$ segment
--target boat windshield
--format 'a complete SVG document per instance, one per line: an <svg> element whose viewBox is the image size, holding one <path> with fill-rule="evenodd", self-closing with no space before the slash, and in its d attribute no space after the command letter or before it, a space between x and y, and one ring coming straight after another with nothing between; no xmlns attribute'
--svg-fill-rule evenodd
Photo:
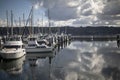
<svg viewBox="0 0 120 80"><path fill-rule="evenodd" d="M30 41L35 41L37 39L35 38L29 38Z"/></svg>
<svg viewBox="0 0 120 80"><path fill-rule="evenodd" d="M20 46L16 45L7 45L3 46L3 48L20 48Z"/></svg>
<svg viewBox="0 0 120 80"><path fill-rule="evenodd" d="M22 39L19 37L10 37L5 39L8 41L20 41Z"/></svg>
<svg viewBox="0 0 120 80"><path fill-rule="evenodd" d="M44 41L38 41L38 44L41 44L39 45L44 44L48 44Z"/></svg>

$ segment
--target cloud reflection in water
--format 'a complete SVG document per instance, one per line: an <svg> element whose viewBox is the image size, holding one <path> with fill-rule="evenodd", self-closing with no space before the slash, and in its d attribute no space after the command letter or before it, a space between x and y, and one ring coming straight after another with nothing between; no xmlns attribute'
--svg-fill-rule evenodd
<svg viewBox="0 0 120 80"><path fill-rule="evenodd" d="M52 70L53 72L57 70L58 72L61 71L63 72L59 72L63 75L65 76L61 76L61 78L63 80L78 80L76 79L83 80L103 80L108 79L111 77L113 77L113 75L110 75L109 78L105 78L107 77L104 75L108 73L107 72L103 73L105 70L106 69L108 69L111 63L112 68L113 67L115 66L117 68L118 68L120 63L118 65L118 62L119 56L118 56L117 60L111 60L117 57L117 56L114 55L119 55L118 53L116 54L116 52L119 52L119 48L117 48L117 46L116 41L111 41L101 42L97 41L99 42L81 42L77 41L79 42L72 42L68 47L64 49L57 55L53 61L53 63L56 62L55 64L52 65L53 70ZM110 53L113 49L114 52L110 54L106 55L106 50L107 48ZM54 80L56 78L58 80L60 79L60 77L56 76L55 75L56 72L51 75L54 76ZM110 80L118 80L114 78Z"/></svg>

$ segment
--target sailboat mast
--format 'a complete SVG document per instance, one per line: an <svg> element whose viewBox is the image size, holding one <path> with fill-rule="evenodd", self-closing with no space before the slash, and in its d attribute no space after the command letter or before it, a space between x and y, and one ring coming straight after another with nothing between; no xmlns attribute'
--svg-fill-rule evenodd
<svg viewBox="0 0 120 80"><path fill-rule="evenodd" d="M51 34L51 29L50 18L49 7L48 9L48 24L49 30L49 34Z"/></svg>
<svg viewBox="0 0 120 80"><path fill-rule="evenodd" d="M11 36L13 36L13 13L11 9Z"/></svg>
<svg viewBox="0 0 120 80"><path fill-rule="evenodd" d="M30 22L31 20L30 25L31 23L30 28L31 26L30 31L31 37L33 33L34 34L33 21L33 5L31 9L31 13L30 20L31 18Z"/></svg>
<svg viewBox="0 0 120 80"><path fill-rule="evenodd" d="M40 32L39 25L40 27L39 23L39 19L37 19L37 24L36 22L37 26L37 33L39 33Z"/></svg>
<svg viewBox="0 0 120 80"><path fill-rule="evenodd" d="M21 34L21 18L19 16L19 33L21 36L20 32Z"/></svg>
<svg viewBox="0 0 120 80"><path fill-rule="evenodd" d="M42 35L44 33L43 28L43 12L42 15Z"/></svg>
<svg viewBox="0 0 120 80"><path fill-rule="evenodd" d="M29 24L29 32L31 38L32 36L32 23L31 25L32 21L31 18L33 17L31 15L33 11L33 5L32 7L29 14L28 19L27 19L25 24L24 27L28 26L26 25ZM25 28L22 34L22 37L25 32ZM24 18L24 13L23 15L23 20ZM24 21L25 23L25 20Z"/></svg>
<svg viewBox="0 0 120 80"><path fill-rule="evenodd" d="M7 24L7 37L9 33L8 25L9 27L8 15L8 9L6 12Z"/></svg>
<svg viewBox="0 0 120 80"><path fill-rule="evenodd" d="M32 6L29 17L30 21L30 36L31 38L34 30L32 29L33 25L33 6Z"/></svg>
<svg viewBox="0 0 120 80"><path fill-rule="evenodd" d="M25 16L23 12L23 23L22 21L23 25L24 27L25 25Z"/></svg>
<svg viewBox="0 0 120 80"><path fill-rule="evenodd" d="M33 23L33 6L32 8L31 19L31 27L33 27L32 30L32 34L34 34L34 30Z"/></svg>

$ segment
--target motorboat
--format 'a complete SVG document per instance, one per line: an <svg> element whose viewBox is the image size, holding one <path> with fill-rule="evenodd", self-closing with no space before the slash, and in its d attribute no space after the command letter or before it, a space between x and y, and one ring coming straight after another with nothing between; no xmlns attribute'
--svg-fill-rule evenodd
<svg viewBox="0 0 120 80"><path fill-rule="evenodd" d="M5 59L14 59L19 58L26 54L25 48L21 38L20 36L13 36L11 37L7 37L4 44L3 45L0 51L0 56Z"/></svg>
<svg viewBox="0 0 120 80"><path fill-rule="evenodd" d="M45 40L40 40L42 41L38 43L37 40L37 38L35 37L30 37L29 39L28 37L28 42L26 46L26 53L41 53L52 52L53 50L53 48L46 45L45 42L46 44Z"/></svg>

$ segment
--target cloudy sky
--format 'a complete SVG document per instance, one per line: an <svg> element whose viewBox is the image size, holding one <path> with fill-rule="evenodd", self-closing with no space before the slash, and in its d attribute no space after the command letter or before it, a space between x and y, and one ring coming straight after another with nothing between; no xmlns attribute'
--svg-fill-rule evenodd
<svg viewBox="0 0 120 80"><path fill-rule="evenodd" d="M19 17L22 17L23 12L25 14L25 18L27 18L30 11L32 5L34 5L34 25L36 24L41 25L42 19L42 15L43 17L44 25L47 25L48 10L49 12L49 17L52 25L60 25L58 26L67 25L75 26L86 25L119 25L120 23L120 0L9 0L11 1L5 0L0 0L0 24L4 24L5 26L6 16L5 18L6 10L13 10L15 16L14 16L16 19L16 23Z"/></svg>

